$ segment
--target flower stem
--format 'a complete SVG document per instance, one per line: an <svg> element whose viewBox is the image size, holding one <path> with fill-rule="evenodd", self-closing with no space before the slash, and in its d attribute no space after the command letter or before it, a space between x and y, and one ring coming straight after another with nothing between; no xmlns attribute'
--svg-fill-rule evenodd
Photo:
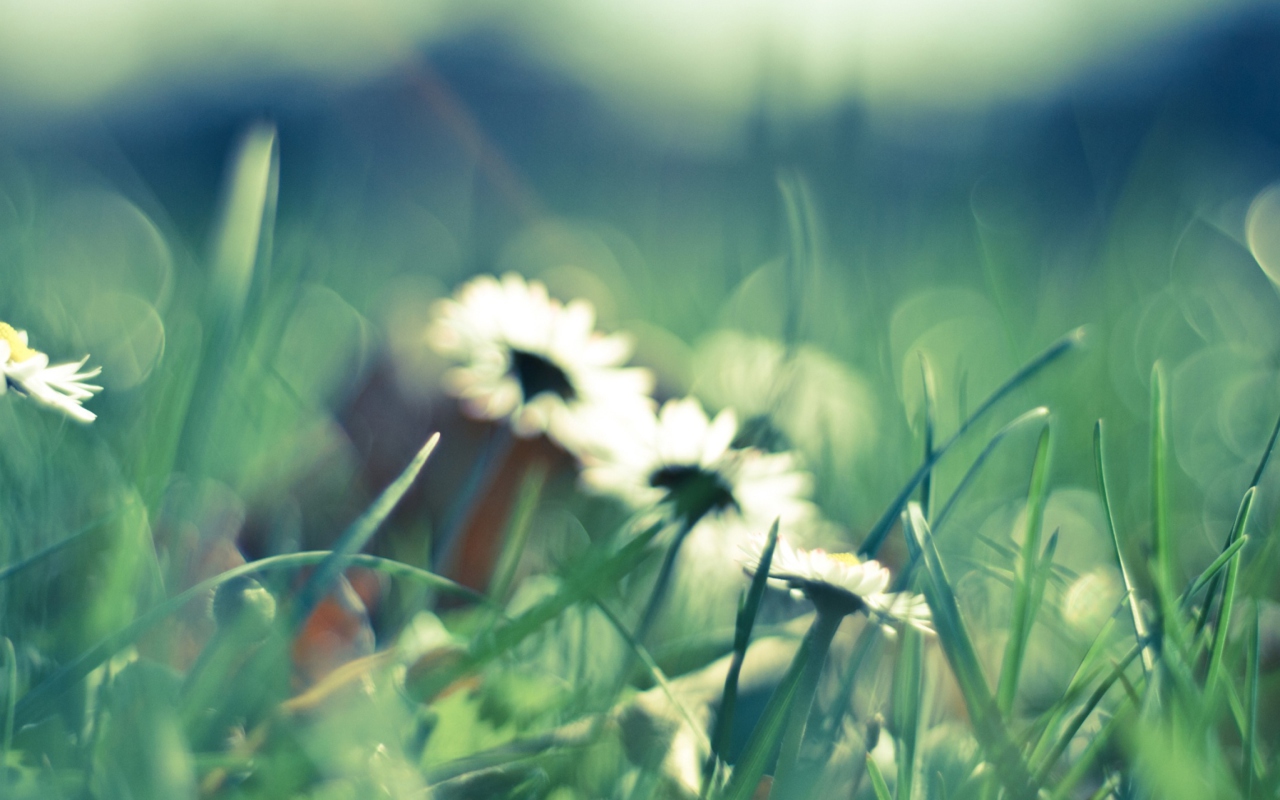
<svg viewBox="0 0 1280 800"><path fill-rule="evenodd" d="M666 552L644 612L634 633L634 639L643 645L655 621L664 596L672 578L676 558L680 548L697 521L697 518L686 518L681 524Z"/></svg>
<svg viewBox="0 0 1280 800"><path fill-rule="evenodd" d="M807 650L807 659L804 672L789 714L788 723L782 738L775 770L772 796L776 798L787 798L796 793L796 766L800 747L828 650L844 614L818 608L817 615L802 644Z"/></svg>

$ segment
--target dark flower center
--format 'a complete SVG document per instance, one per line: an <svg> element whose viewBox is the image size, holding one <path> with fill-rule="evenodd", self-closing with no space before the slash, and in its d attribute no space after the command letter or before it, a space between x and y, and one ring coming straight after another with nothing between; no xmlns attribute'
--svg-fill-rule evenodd
<svg viewBox="0 0 1280 800"><path fill-rule="evenodd" d="M738 504L733 496L731 488L719 473L690 465L668 465L654 472L649 479L650 486L667 490L665 501L673 505L676 515L692 523L711 512L719 512L731 507L737 508Z"/></svg>
<svg viewBox="0 0 1280 800"><path fill-rule="evenodd" d="M565 400L576 399L577 393L568 376L562 369L543 356L511 347L511 363L510 372L520 385L524 401L528 402L542 393L552 393Z"/></svg>

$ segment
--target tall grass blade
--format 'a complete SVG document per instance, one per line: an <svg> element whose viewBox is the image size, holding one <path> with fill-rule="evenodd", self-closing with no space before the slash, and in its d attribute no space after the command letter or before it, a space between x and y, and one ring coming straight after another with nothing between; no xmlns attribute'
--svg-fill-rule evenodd
<svg viewBox="0 0 1280 800"><path fill-rule="evenodd" d="M867 753L865 758L867 771L875 796L879 800L893 800L893 796L890 793L882 773L879 767L871 754ZM905 800L910 796L902 793L901 784L899 784L899 796Z"/></svg>
<svg viewBox="0 0 1280 800"><path fill-rule="evenodd" d="M714 771L717 760L723 758L730 744L733 724L736 711L738 683L753 628L765 590L779 531L780 520L775 520L769 531L763 551L747 593L740 603L735 626L733 651L714 725L711 743L711 753L704 768L704 785Z"/></svg>
<svg viewBox="0 0 1280 800"><path fill-rule="evenodd" d="M1174 583L1175 563L1168 521L1167 473L1166 466L1168 458L1167 404L1167 394L1165 370L1162 362L1157 361L1153 367L1151 377L1150 424L1150 459L1152 526L1152 549L1155 566L1154 575L1157 594L1162 597L1169 597ZM1174 626L1173 620L1164 619L1161 628L1161 636ZM1166 610L1161 605L1160 614L1166 618Z"/></svg>
<svg viewBox="0 0 1280 800"><path fill-rule="evenodd" d="M1254 763L1261 762L1261 755L1258 751L1257 742L1257 732L1259 697L1260 651L1261 631L1259 605L1255 599L1252 616L1248 630L1248 640L1246 656L1246 675L1247 717L1243 739L1242 785L1245 800L1252 798L1255 775Z"/></svg>
<svg viewBox="0 0 1280 800"><path fill-rule="evenodd" d="M923 434L924 462L929 462L933 455L936 421L936 383L932 369L923 350L919 354L924 402L924 429ZM932 496L933 474L931 469L924 477L920 486L920 503L926 519L932 519Z"/></svg>
<svg viewBox="0 0 1280 800"><path fill-rule="evenodd" d="M1149 630L1141 606L1141 601L1134 584L1133 575L1119 540L1110 501L1105 466L1104 422L1099 418L1094 427L1094 445L1095 467L1099 490L1099 495L1117 563L1121 572L1129 604L1136 640L1141 644L1149 639ZM1148 649L1144 649L1142 656L1144 672L1149 675L1154 666L1154 656Z"/></svg>
<svg viewBox="0 0 1280 800"><path fill-rule="evenodd" d="M18 666L15 648L12 642L8 637L3 637L4 646L5 664L7 679L2 737L0 741L0 771L7 771L8 755L11 750L14 730L15 710L17 699L18 675Z"/></svg>
<svg viewBox="0 0 1280 800"><path fill-rule="evenodd" d="M208 427L214 413L240 329L256 266L269 255L278 190L278 154L276 129L271 123L258 123L245 130L230 160L219 219L212 234L210 274L204 318L205 334L194 389L191 395L179 447L187 468L201 469L209 437Z"/></svg>
<svg viewBox="0 0 1280 800"><path fill-rule="evenodd" d="M351 557L364 547L395 508L413 483L438 443L441 434L434 433L402 473L379 496L375 501L342 535L335 544L329 556L318 567L301 589L293 605L290 619L291 629L295 631L299 629L349 564Z"/></svg>
<svg viewBox="0 0 1280 800"><path fill-rule="evenodd" d="M772 694L761 717L752 732L744 749L735 766L727 786L721 796L727 800L747 800L755 796L757 787L774 752L778 748L787 728L793 706L800 696L804 679L814 653L813 644L823 632L819 630L815 620L798 649L786 673Z"/></svg>
<svg viewBox="0 0 1280 800"><path fill-rule="evenodd" d="M1016 571L1013 610L996 694L997 706L1003 716L1008 716L1012 708L1022 664L1034 616L1033 597L1039 572L1042 522L1048 494L1049 462L1052 438L1050 425L1046 425L1042 431L1037 446L1031 474L1021 555Z"/></svg>
<svg viewBox="0 0 1280 800"><path fill-rule="evenodd" d="M1213 698L1220 671L1235 597L1241 551L1237 550L1227 563L1222 598L1215 624L1210 654L1205 681L1205 695ZM1241 502L1231 534L1232 543L1243 538L1256 492L1256 487L1251 487L1245 494Z"/></svg>
<svg viewBox="0 0 1280 800"><path fill-rule="evenodd" d="M932 540L928 526L919 507L913 504L909 508L908 541L923 560L927 578L924 584L924 594L931 610L937 636L959 686L971 719L976 737L988 761L993 764L1009 797L1019 800L1031 800L1038 795L1026 766L1010 739L989 689L973 644L963 620L951 585Z"/></svg>
<svg viewBox="0 0 1280 800"><path fill-rule="evenodd" d="M923 692L923 634L909 626L901 635L902 640L898 663L894 672L893 687L893 711L894 727L897 734L897 773L896 794L902 800L911 800L916 768L916 755L921 709L921 699Z"/></svg>
<svg viewBox="0 0 1280 800"><path fill-rule="evenodd" d="M1084 339L1085 328L1077 328L1060 338L1029 362L984 400L982 404L964 420L956 431L933 451L933 456L925 461L909 479L867 535L857 553L864 558L874 558L912 494L941 457L977 422L981 419L1001 400L1033 377L1050 364L1080 346Z"/></svg>
<svg viewBox="0 0 1280 800"><path fill-rule="evenodd" d="M500 604L507 594L514 578L526 545L534 514L537 509L547 475L546 468L535 465L526 475L519 492L504 539L504 544L489 591L489 596L494 603Z"/></svg>

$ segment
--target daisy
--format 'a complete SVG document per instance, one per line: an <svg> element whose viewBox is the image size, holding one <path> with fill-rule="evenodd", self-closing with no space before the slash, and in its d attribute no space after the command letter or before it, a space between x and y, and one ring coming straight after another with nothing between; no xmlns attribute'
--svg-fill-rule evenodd
<svg viewBox="0 0 1280 800"><path fill-rule="evenodd" d="M770 578L783 581L806 596L823 612L832 612L841 616L861 610L885 627L896 624L908 625L926 633L933 633L930 611L923 597L909 592L893 593L887 591L890 581L890 572L876 560L863 560L855 553L830 553L821 549L794 548L786 541L779 537L769 569ZM764 538L756 538L741 546L743 565L749 574L754 574L762 557L765 544Z"/></svg>
<svg viewBox="0 0 1280 800"><path fill-rule="evenodd" d="M625 335L605 335L594 330L595 314L592 304L579 298L566 304L549 297L545 285L508 272L500 279L488 275L476 277L459 288L454 297L436 303L427 337L433 349L460 363L445 374L449 391L460 398L468 414L484 419L508 419L513 431L523 438L545 433L569 447L583 437L585 426L634 408L648 409L653 377L645 368L622 368L633 346Z"/></svg>
<svg viewBox="0 0 1280 800"><path fill-rule="evenodd" d="M813 481L790 453L767 453L754 449L735 449L730 446L739 430L735 412L726 409L710 419L697 399L689 398L667 401L657 414L636 414L584 458L583 483L595 492L614 494L638 508L664 506L688 528L707 518L725 527L747 527L753 536L768 528L774 519L782 518L784 524L798 522L815 516L815 509L808 499Z"/></svg>
<svg viewBox="0 0 1280 800"><path fill-rule="evenodd" d="M4 393L10 386L45 405L57 409L73 419L86 423L93 421L97 416L83 407L81 403L101 391L102 387L83 382L100 374L100 367L80 372L87 360L87 356L80 361L49 366L49 356L28 346L28 334L0 321L0 370L5 378L0 383L0 394Z"/></svg>

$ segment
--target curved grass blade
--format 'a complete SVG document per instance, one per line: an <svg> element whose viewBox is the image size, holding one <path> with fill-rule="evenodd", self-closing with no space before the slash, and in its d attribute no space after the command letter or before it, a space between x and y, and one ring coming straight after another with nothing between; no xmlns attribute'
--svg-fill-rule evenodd
<svg viewBox="0 0 1280 800"><path fill-rule="evenodd" d="M889 791L884 778L879 767L870 753L867 753L865 758L866 762L866 769L872 785L877 800L892 800L892 796ZM910 795L900 795L905 798Z"/></svg>
<svg viewBox="0 0 1280 800"><path fill-rule="evenodd" d="M710 755L704 767L703 779L705 787L714 771L718 759L722 759L730 744L733 723L736 710L738 684L743 663L759 608L766 586L779 531L780 520L775 520L769 531L762 554L749 588L738 609L734 635L733 652L713 730Z"/></svg>
<svg viewBox="0 0 1280 800"><path fill-rule="evenodd" d="M932 612L934 625L938 638L962 693L978 741L988 761L993 764L1008 796L1020 800L1032 800L1037 797L1037 791L1026 765L1010 740L986 681L974 647L960 612L952 587L933 542L928 526L919 507L913 504L908 507L908 543L923 561L927 578L924 584L924 594Z"/></svg>
<svg viewBox="0 0 1280 800"><path fill-rule="evenodd" d="M1034 458L1027 501L1027 518L1020 559L1016 570L1014 600L1008 636L997 687L996 703L1001 714L1007 717L1011 711L1035 613L1035 589L1039 576L1041 535L1045 506L1047 501L1049 466L1052 438L1050 426L1046 424L1041 433Z"/></svg>
<svg viewBox="0 0 1280 800"><path fill-rule="evenodd" d="M1001 400L1022 385L1047 366L1080 345L1084 338L1084 327L1075 329L1056 341L1040 354L1029 362L984 400L982 404L964 420L956 431L933 451L933 455L922 464L907 482L865 538L858 552L863 558L874 558L912 494L939 460L966 432Z"/></svg>
<svg viewBox="0 0 1280 800"><path fill-rule="evenodd" d="M344 532L326 558L312 574L299 593L293 604L290 619L291 631L299 630L347 566L352 556L359 552L369 541L406 493L436 447L441 435L437 432L431 436L404 471L384 490L370 507Z"/></svg>
<svg viewBox="0 0 1280 800"><path fill-rule="evenodd" d="M50 711L55 700L120 650L134 642L149 629L196 598L201 597L230 580L267 571L296 569L321 563L332 556L332 551L309 551L271 557L244 564L203 581L159 604L138 617L128 626L106 638L74 660L69 662L24 696L17 704L16 720L19 727L42 718ZM484 603L484 596L438 575L404 563L365 554L356 554L348 559L349 565L371 568L391 575L420 581L435 590L456 594Z"/></svg>
<svg viewBox="0 0 1280 800"><path fill-rule="evenodd" d="M1145 618L1141 609L1140 600L1135 588L1132 574L1119 541L1109 496L1105 467L1103 421L1098 419L1094 429L1094 445L1095 467L1099 490L1099 494L1115 555L1123 580L1130 608L1136 640L1140 643L1148 640L1149 633ZM1144 672L1149 675L1154 666L1154 656L1148 649L1144 649L1142 656Z"/></svg>

